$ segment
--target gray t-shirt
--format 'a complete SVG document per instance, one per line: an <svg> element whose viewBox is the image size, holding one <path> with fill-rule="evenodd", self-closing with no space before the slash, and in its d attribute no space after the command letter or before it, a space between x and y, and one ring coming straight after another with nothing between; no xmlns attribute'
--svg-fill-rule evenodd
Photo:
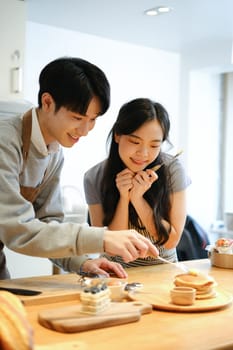
<svg viewBox="0 0 233 350"><path fill-rule="evenodd" d="M84 174L84 186L86 201L88 205L102 204L101 191L101 185L106 159L91 168ZM171 179L171 186L173 192L177 192L185 190L189 186L191 182L190 178L187 175L184 168L181 163L178 159L172 159L172 156L165 154L164 153L163 158L165 164L169 164L168 169ZM160 260L149 257L142 259L138 259L130 263L126 263L118 256L111 257L106 255L102 255L110 260L115 261L121 263L125 267L143 266L150 265L160 264L162 262ZM176 249L167 249L162 246L157 245L153 237L145 230L136 230L151 240L152 243L158 248L160 256L169 260L173 262L177 261Z"/></svg>
<svg viewBox="0 0 233 350"><path fill-rule="evenodd" d="M85 173L84 178L84 186L86 201L88 205L97 204L102 203L101 193L100 192L104 169L106 163L106 159L91 168ZM184 168L181 163L178 159L175 159L169 164L168 168L171 178L171 186L173 192L178 192L183 190L189 186L191 182L189 177L187 176ZM172 159L170 155L165 155L164 159L165 164L170 162L171 158Z"/></svg>

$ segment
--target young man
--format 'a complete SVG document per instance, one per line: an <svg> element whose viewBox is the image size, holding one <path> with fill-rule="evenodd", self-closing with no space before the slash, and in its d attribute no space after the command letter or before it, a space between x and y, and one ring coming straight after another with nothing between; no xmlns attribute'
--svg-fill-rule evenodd
<svg viewBox="0 0 233 350"><path fill-rule="evenodd" d="M78 142L79 138L86 135L94 127L97 117L105 113L109 107L110 99L110 89L108 81L104 73L97 67L91 63L81 59L65 57L54 60L44 67L39 78L38 108L29 110L23 116L0 118L0 279L10 278L3 251L4 244L10 249L23 254L34 256L50 258L53 262L67 271L80 273L80 268L84 271L106 274L110 270L120 277L126 277L126 273L120 265L102 258L91 261L85 254L105 252L110 255L120 255L126 261L132 261L139 257L144 257L148 254L157 255L157 251L148 240L133 230L113 231L100 227L91 227L74 223L63 223L63 215L59 182L63 161L62 146L71 147Z"/></svg>

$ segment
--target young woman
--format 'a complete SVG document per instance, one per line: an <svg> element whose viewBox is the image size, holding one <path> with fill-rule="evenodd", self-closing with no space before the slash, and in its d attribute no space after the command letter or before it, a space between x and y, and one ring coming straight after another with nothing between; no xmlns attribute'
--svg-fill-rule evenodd
<svg viewBox="0 0 233 350"><path fill-rule="evenodd" d="M91 224L95 226L106 226L112 230L118 230L130 228L135 229L150 240L159 250L160 256L173 262L177 260L176 247L180 239L184 226L186 215L186 189L190 182L179 160L162 151L162 146L165 141L169 142L169 135L170 123L168 113L162 105L147 98L138 98L123 105L113 126L108 138L111 142L108 158L87 171L84 178L84 184L86 199L88 204ZM119 262L125 267L156 264L162 262L155 257L139 258L132 262L126 263L118 256L111 257L107 258ZM163 164L156 172L150 169L159 164Z"/></svg>

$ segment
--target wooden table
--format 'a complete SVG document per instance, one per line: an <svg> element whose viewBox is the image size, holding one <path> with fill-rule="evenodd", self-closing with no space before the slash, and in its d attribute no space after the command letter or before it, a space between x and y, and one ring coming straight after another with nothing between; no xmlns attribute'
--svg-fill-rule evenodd
<svg viewBox="0 0 233 350"><path fill-rule="evenodd" d="M26 305L29 319L34 328L35 336L36 350L58 350L62 349L69 350L122 350L132 348L132 350L161 350L165 349L190 350L233 349L233 305L213 311L188 313L156 310L149 314L142 315L140 321L123 325L77 333L66 334L50 330L40 325L37 320L38 312L45 309L59 308L65 305L70 305L74 304L74 300L61 300L55 303L46 302L36 305ZM135 281L142 282L144 286L166 283L170 284L174 277L179 271L171 265L165 264L147 267L140 267L128 269L128 281L131 282ZM209 274L213 276L219 285L227 291L233 294L233 271L230 269L223 269L211 266L209 259L202 259L183 262L190 268L194 268ZM64 283L77 283L77 276L72 274L64 275L28 278L20 280L29 288L32 280L32 287L35 288L35 281L42 285L44 280L60 279ZM9 286L9 282L5 281L1 281L0 286L5 285ZM15 282L11 279L10 284Z"/></svg>

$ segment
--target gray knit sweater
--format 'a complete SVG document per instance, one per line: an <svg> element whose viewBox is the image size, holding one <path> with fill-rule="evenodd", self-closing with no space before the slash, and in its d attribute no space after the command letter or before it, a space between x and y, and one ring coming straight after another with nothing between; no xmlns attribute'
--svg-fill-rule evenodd
<svg viewBox="0 0 233 350"><path fill-rule="evenodd" d="M63 154L62 149L58 144L55 151L44 153L38 146L38 141L43 142L42 135L38 129L35 133L37 123L35 110L33 110L33 129L31 143L26 167L23 173L22 140L21 136L22 132L22 120L21 116L0 119L0 247L2 246L1 242L13 251L32 256L45 257L49 258L68 271L78 272L82 263L88 258L80 255L91 253L103 252L103 240L104 228L100 228L90 227L86 224L82 225L75 223L62 223L63 219L63 214L59 180L63 162ZM40 184L46 172L42 189L39 195L33 205L22 197L20 193L20 185L35 187ZM4 253L0 249L0 255Z"/></svg>

